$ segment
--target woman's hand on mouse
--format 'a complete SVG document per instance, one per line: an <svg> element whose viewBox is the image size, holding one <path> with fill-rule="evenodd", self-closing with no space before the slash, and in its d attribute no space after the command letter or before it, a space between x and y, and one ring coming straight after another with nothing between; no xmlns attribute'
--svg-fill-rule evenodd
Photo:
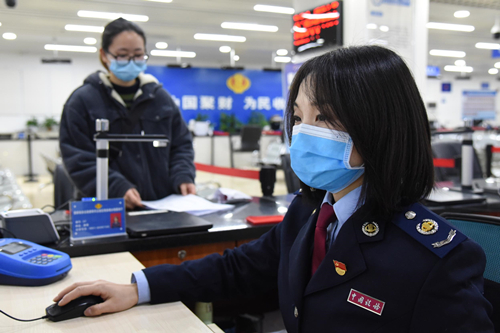
<svg viewBox="0 0 500 333"><path fill-rule="evenodd" d="M92 282L82 282L76 283L66 288L57 295L52 301L57 302L59 306L63 306L75 299L82 296L91 295L99 296L105 301L102 303L94 305L86 309L85 316L97 316L106 313L112 313L126 310L136 305L138 301L138 290L136 284L118 284L109 282L107 281L100 280Z"/></svg>

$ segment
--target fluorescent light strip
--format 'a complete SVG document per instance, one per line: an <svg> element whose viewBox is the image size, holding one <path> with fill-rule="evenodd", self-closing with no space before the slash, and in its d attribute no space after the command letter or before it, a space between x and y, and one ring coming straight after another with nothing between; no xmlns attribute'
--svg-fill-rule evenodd
<svg viewBox="0 0 500 333"><path fill-rule="evenodd" d="M91 18L97 18L102 19L113 20L117 19L121 17L125 19L130 21L143 22L147 22L149 19L149 17L145 15L126 14L122 13L103 12L95 11L91 11L81 10L77 12L78 17Z"/></svg>
<svg viewBox="0 0 500 333"><path fill-rule="evenodd" d="M470 16L470 12L466 10L459 10L461 11L457 11L454 13L454 17L459 18L465 18Z"/></svg>
<svg viewBox="0 0 500 333"><path fill-rule="evenodd" d="M490 68L488 71L489 74L494 75L498 74L499 70L496 68Z"/></svg>
<svg viewBox="0 0 500 333"><path fill-rule="evenodd" d="M221 46L219 49L220 52L223 53L229 53L231 51L231 47L229 46Z"/></svg>
<svg viewBox="0 0 500 333"><path fill-rule="evenodd" d="M473 72L473 68L470 66L460 66L446 65L444 68L445 71L454 72L462 72L469 73Z"/></svg>
<svg viewBox="0 0 500 333"><path fill-rule="evenodd" d="M93 45L97 43L97 40L96 39L91 37L88 37L84 39L84 43L88 45Z"/></svg>
<svg viewBox="0 0 500 333"><path fill-rule="evenodd" d="M68 24L65 26L65 30L70 31L90 32L102 33L104 31L104 27L102 26L96 26L78 25Z"/></svg>
<svg viewBox="0 0 500 333"><path fill-rule="evenodd" d="M45 50L54 51L80 52L93 53L97 52L97 48L96 47L88 46L83 46L63 45L51 44L47 44L44 47Z"/></svg>
<svg viewBox="0 0 500 333"><path fill-rule="evenodd" d="M151 53L152 56L171 57L175 57L192 58L196 57L196 53L194 52L184 51L180 51L160 50L152 50Z"/></svg>
<svg viewBox="0 0 500 333"><path fill-rule="evenodd" d="M198 33L193 36L197 40L222 41L235 42L244 42L246 41L246 37L242 36L226 35L216 34L208 34Z"/></svg>
<svg viewBox="0 0 500 333"><path fill-rule="evenodd" d="M429 54L434 56L453 57L462 58L466 56L466 53L462 51L441 50L432 49L434 50L430 50Z"/></svg>
<svg viewBox="0 0 500 333"><path fill-rule="evenodd" d="M288 7L264 5L259 4L254 6L254 10L256 11L267 12L283 14L288 14L290 15L295 13L295 12L294 8Z"/></svg>
<svg viewBox="0 0 500 333"><path fill-rule="evenodd" d="M268 25L264 25L248 23L225 22L224 22L221 25L222 28L227 29L234 29L243 30L258 31L271 32L275 32L279 31L277 26Z"/></svg>
<svg viewBox="0 0 500 333"><path fill-rule="evenodd" d="M3 33L2 37L7 40L14 40L18 37L17 36L15 33L5 32L7 33Z"/></svg>
<svg viewBox="0 0 500 333"><path fill-rule="evenodd" d="M500 49L500 44L496 43L483 43L479 42L481 43L476 43L475 46L476 48L481 49L497 50Z"/></svg>
<svg viewBox="0 0 500 333"><path fill-rule="evenodd" d="M324 14L302 14L302 17L306 19L312 20L321 19L334 19L339 17L341 15L338 13L328 13Z"/></svg>
<svg viewBox="0 0 500 333"><path fill-rule="evenodd" d="M286 49L278 49L276 52L277 56L286 56L288 54L288 50Z"/></svg>
<svg viewBox="0 0 500 333"><path fill-rule="evenodd" d="M475 30L475 27L471 25L467 25L451 24L446 23L428 22L426 25L427 28L430 29L446 30L455 31L467 32L471 32Z"/></svg>
<svg viewBox="0 0 500 333"><path fill-rule="evenodd" d="M274 61L280 63L289 63L291 61L291 57L285 56L276 56L275 58L274 56Z"/></svg>

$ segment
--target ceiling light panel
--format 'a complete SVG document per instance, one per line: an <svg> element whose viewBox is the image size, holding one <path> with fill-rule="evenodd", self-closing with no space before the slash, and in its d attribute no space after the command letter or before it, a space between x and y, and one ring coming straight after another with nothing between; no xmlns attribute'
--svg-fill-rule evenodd
<svg viewBox="0 0 500 333"><path fill-rule="evenodd" d="M15 40L17 37L18 36L14 33L8 32L4 33L3 33L2 37L7 40Z"/></svg>
<svg viewBox="0 0 500 333"><path fill-rule="evenodd" d="M276 56L275 58L274 56L274 61L280 63L289 63L291 61L291 57L285 56Z"/></svg>
<svg viewBox="0 0 500 333"><path fill-rule="evenodd" d="M496 43L476 43L475 46L476 48L483 49L496 50L500 49L500 44Z"/></svg>
<svg viewBox="0 0 500 333"><path fill-rule="evenodd" d="M489 74L493 75L498 74L499 70L496 68L490 68L488 71Z"/></svg>
<svg viewBox="0 0 500 333"><path fill-rule="evenodd" d="M84 43L88 45L93 45L97 43L97 42L96 38L90 37L84 39Z"/></svg>
<svg viewBox="0 0 500 333"><path fill-rule="evenodd" d="M220 52L223 53L229 53L231 51L231 47L229 46L221 46L219 49Z"/></svg>
<svg viewBox="0 0 500 333"><path fill-rule="evenodd" d="M44 47L45 50L54 51L78 52L93 53L97 52L97 48L96 47L88 46L84 46L66 45L50 44L46 44Z"/></svg>
<svg viewBox="0 0 500 333"><path fill-rule="evenodd" d="M65 30L70 31L88 32L92 32L101 33L104 31L104 27L102 26L98 26L78 25L68 24L65 26Z"/></svg>
<svg viewBox="0 0 500 333"><path fill-rule="evenodd" d="M226 35L216 34L210 34L198 33L193 36L197 40L220 41L237 42L244 42L246 41L246 37L242 36Z"/></svg>
<svg viewBox="0 0 500 333"><path fill-rule="evenodd" d="M446 71L453 72L460 72L469 73L473 72L473 68L470 66L458 66L448 65L444 67L445 72Z"/></svg>
<svg viewBox="0 0 500 333"><path fill-rule="evenodd" d="M227 29L247 30L254 31L272 32L276 32L278 31L278 27L277 26L269 25L265 25L249 23L226 22L225 22L224 21L221 25L222 28Z"/></svg>
<svg viewBox="0 0 500 333"><path fill-rule="evenodd" d="M465 18L470 16L470 12L466 10L459 10L461 11L457 11L454 13L454 17L459 18Z"/></svg>
<svg viewBox="0 0 500 333"><path fill-rule="evenodd" d="M288 54L288 50L284 49L278 49L276 52L277 55L280 56L286 56Z"/></svg>
<svg viewBox="0 0 500 333"><path fill-rule="evenodd" d="M77 12L78 17L91 18L96 18L109 20L113 20L117 19L121 17L129 21L143 22L147 22L149 19L149 17L145 15L126 14L122 13L102 12L81 10Z"/></svg>
<svg viewBox="0 0 500 333"><path fill-rule="evenodd" d="M451 57L462 58L466 56L466 53L462 51L445 50L441 50L433 49L434 50L430 50L429 54L435 56Z"/></svg>
<svg viewBox="0 0 500 333"><path fill-rule="evenodd" d="M288 7L274 6L258 4L254 6L254 10L256 11L267 12L283 14L288 14L290 15L295 13L295 12L294 8Z"/></svg>
<svg viewBox="0 0 500 333"><path fill-rule="evenodd" d="M179 51L161 50L152 50L151 53L152 56L171 57L193 58L197 56L195 52L183 51Z"/></svg>
<svg viewBox="0 0 500 333"><path fill-rule="evenodd" d="M427 28L430 29L446 30L453 31L467 32L471 32L475 30L475 27L471 25L450 24L447 23L429 22L426 25Z"/></svg>
<svg viewBox="0 0 500 333"><path fill-rule="evenodd" d="M157 42L155 45L156 48L159 49L166 49L168 46L169 45L165 42Z"/></svg>

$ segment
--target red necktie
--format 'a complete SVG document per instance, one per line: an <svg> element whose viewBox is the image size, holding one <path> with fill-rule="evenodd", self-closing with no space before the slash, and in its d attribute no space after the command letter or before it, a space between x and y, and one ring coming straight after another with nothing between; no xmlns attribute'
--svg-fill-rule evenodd
<svg viewBox="0 0 500 333"><path fill-rule="evenodd" d="M327 228L330 223L334 222L335 218L334 208L329 203L324 203L321 208L317 221L315 232L314 243L314 247L312 259L312 274L313 276L320 264L324 258L326 254L326 240Z"/></svg>

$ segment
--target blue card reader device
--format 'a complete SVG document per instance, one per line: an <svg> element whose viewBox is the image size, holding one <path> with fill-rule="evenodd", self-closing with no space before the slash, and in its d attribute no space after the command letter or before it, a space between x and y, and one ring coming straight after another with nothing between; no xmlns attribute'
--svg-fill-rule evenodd
<svg viewBox="0 0 500 333"><path fill-rule="evenodd" d="M0 238L0 284L8 285L31 286L38 286L50 284L65 277L72 268L70 257L65 253L24 240L11 238Z"/></svg>

